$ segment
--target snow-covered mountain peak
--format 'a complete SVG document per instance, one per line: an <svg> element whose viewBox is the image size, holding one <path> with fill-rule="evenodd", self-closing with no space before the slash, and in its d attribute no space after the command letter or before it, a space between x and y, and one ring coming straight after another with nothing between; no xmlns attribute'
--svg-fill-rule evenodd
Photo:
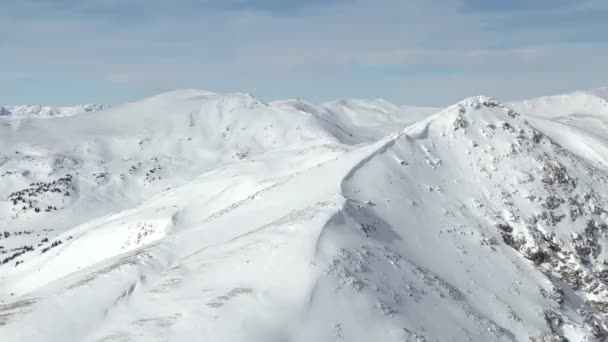
<svg viewBox="0 0 608 342"><path fill-rule="evenodd" d="M465 99L438 112L423 120L417 122L405 129L408 134L419 136L421 135L452 136L458 131L464 132L471 131L479 131L483 132L489 129L493 129L502 125L507 125L514 120L519 118L520 115L511 108L501 103L492 97L480 96L476 96Z"/></svg>
<svg viewBox="0 0 608 342"><path fill-rule="evenodd" d="M501 110L505 109L509 111L507 107L494 98L485 96L475 96L464 99L437 112L426 120L436 120L442 118L447 118L457 116L461 116L466 113L476 116L480 116L497 109Z"/></svg>
<svg viewBox="0 0 608 342"><path fill-rule="evenodd" d="M463 100L450 107L457 107L468 108L479 109L483 107L489 107L487 108L495 107L501 105L495 98L486 96L474 96Z"/></svg>
<svg viewBox="0 0 608 342"><path fill-rule="evenodd" d="M186 88L188 89L178 89L161 93L145 98L145 99L132 102L133 104L144 103L176 103L184 102L197 101L204 100L218 95L213 92L203 90Z"/></svg>
<svg viewBox="0 0 608 342"><path fill-rule="evenodd" d="M233 111L245 108L252 109L255 107L267 107L269 106L252 95L247 93L218 93L195 89L179 89L172 91L166 92L147 98L143 100L130 103L125 105L133 107L157 105L160 108L181 107L192 104L209 107L210 106L216 107L218 110Z"/></svg>

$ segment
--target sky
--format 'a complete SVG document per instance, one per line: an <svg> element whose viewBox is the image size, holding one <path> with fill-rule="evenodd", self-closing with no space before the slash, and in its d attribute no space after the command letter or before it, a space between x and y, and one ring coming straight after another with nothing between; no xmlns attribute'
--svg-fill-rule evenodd
<svg viewBox="0 0 608 342"><path fill-rule="evenodd" d="M265 101L293 98L321 101L343 98L384 98L395 103L424 106L445 106L473 95L489 95L505 101L604 86L608 84L608 1L603 0L171 0L5 0L0 5L0 103L67 105L79 103L116 104L179 88L195 88L218 92L248 92Z"/></svg>

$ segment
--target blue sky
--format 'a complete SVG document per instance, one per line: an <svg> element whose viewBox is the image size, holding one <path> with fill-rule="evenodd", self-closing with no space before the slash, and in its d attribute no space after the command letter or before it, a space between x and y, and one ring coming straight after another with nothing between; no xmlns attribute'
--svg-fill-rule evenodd
<svg viewBox="0 0 608 342"><path fill-rule="evenodd" d="M220 92L249 92L264 100L298 97L316 101L348 97L383 98L402 104L438 106L447 105L469 96L482 94L508 100L608 85L608 0L239 0L16 0L3 2L0 8L0 103L40 103L57 105L93 102L115 104L178 88L196 88Z"/></svg>

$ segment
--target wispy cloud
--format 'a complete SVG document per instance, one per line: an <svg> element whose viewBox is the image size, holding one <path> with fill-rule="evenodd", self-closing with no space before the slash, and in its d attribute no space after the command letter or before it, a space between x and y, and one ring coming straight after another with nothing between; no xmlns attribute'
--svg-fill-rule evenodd
<svg viewBox="0 0 608 342"><path fill-rule="evenodd" d="M264 0L258 1L236 0L123 0L23 0L3 6L0 16L0 73L4 79L0 84L0 102L23 100L42 102L118 101L177 87L196 87L222 91L249 91L267 99L300 96L315 100L349 96L387 97L391 100L416 104L442 105L481 92L507 99L605 84L608 76L603 67L608 48L605 35L608 25L603 18L608 12L606 1L586 0L577 1L553 0L524 1L438 0ZM51 80L57 86L29 91L30 83L48 84Z"/></svg>

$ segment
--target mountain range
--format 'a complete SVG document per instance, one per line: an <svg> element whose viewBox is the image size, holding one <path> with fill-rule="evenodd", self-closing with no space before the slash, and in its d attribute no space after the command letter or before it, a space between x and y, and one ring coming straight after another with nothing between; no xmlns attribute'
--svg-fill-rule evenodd
<svg viewBox="0 0 608 342"><path fill-rule="evenodd" d="M297 99L266 103L247 93L221 94L191 89L179 90L116 106L89 105L72 107L0 106L0 335L3 341L558 341L604 341L608 336L608 88L504 103L490 97L475 96L443 109L397 106L384 100L343 100L317 104Z"/></svg>

